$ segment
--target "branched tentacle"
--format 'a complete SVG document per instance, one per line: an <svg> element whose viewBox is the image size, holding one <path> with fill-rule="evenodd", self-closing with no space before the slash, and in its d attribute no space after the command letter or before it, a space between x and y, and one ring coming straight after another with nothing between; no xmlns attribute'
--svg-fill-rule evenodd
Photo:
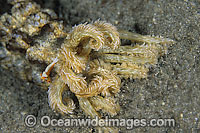
<svg viewBox="0 0 200 133"><path fill-rule="evenodd" d="M98 60L106 63L101 63L102 66L107 68L107 69L116 71L117 73L120 77L129 78L146 78L148 73L149 69L148 70L149 65L153 65L157 64L158 58L159 56L164 54L165 53L167 48L165 45L157 44L148 44L138 45L138 44L133 47L129 46L121 46L117 49L113 50L114 49L102 49L100 50L96 53L95 54L98 58ZM110 62L110 66L109 64Z"/></svg>
<svg viewBox="0 0 200 133"><path fill-rule="evenodd" d="M94 78L92 78L90 83L89 84L87 88L83 89L79 92L75 93L77 96L82 97L88 97L97 96L98 94L102 94L104 96L111 96L111 95L116 93L119 92L121 80L114 74L116 73L111 73L110 71L100 68L95 68L97 69L90 70L88 73L90 76L95 75Z"/></svg>
<svg viewBox="0 0 200 133"><path fill-rule="evenodd" d="M118 112L119 110L119 105L115 106L115 110L114 108L115 102L112 100L109 101L108 99L104 99L104 101L102 98L98 97L97 98L95 97L92 99L85 98L81 97L77 97L79 101L79 104L81 108L86 114L87 115L91 116L94 120L97 116L98 119L101 119L101 117L99 113L97 112L95 108L97 107L98 102L100 102L101 109L104 109L105 107L109 107L107 109L112 109L113 113ZM98 132L102 133L100 132L108 133L112 132L113 133L118 133L118 129L113 127L98 127L97 126ZM107 106L111 105L111 107L110 107ZM111 102L111 103L108 102L112 101ZM108 105L105 104L109 103L108 104ZM97 106L95 106L96 104Z"/></svg>
<svg viewBox="0 0 200 133"><path fill-rule="evenodd" d="M80 107L82 108L85 113L93 118L98 117L100 117L99 113L97 112L96 111L92 105L91 104L89 100L87 99L89 98L80 97L76 97L78 98Z"/></svg>
<svg viewBox="0 0 200 133"><path fill-rule="evenodd" d="M124 30L120 30L118 31L120 35L121 40L122 39L125 39L130 40L134 42L140 42L150 44L174 44L175 42L174 40L167 38L160 37L154 36L150 36L146 35L146 36L131 32Z"/></svg>
<svg viewBox="0 0 200 133"><path fill-rule="evenodd" d="M58 75L55 80L54 80L50 86L48 91L49 103L50 107L54 110L60 111L62 113L66 113L66 114L70 113L71 114L75 108L75 106L74 102L70 99L68 99L68 101L67 105L65 105L63 104L62 95L63 92L66 87L66 85L61 78L60 79Z"/></svg>
<svg viewBox="0 0 200 133"><path fill-rule="evenodd" d="M120 108L119 104L117 104L113 97L106 97L104 98L100 96L96 96L94 97L90 97L88 98L92 105L97 111L101 109L105 111L106 112L110 113L112 116L116 115L117 113L120 109Z"/></svg>
<svg viewBox="0 0 200 133"><path fill-rule="evenodd" d="M78 58L77 54L76 56L76 52L72 52L72 49L68 48L66 48L64 47L62 51L63 56L64 54L65 59L66 67L71 68L77 73L79 73L83 71L83 69L84 71L86 66L85 64L86 60L81 60L81 58Z"/></svg>
<svg viewBox="0 0 200 133"><path fill-rule="evenodd" d="M113 49L117 49L120 45L120 42L119 33L116 28L116 26L115 28L112 24L102 21L96 21L92 24L99 28L99 31L103 32L106 39L106 45L107 45Z"/></svg>
<svg viewBox="0 0 200 133"><path fill-rule="evenodd" d="M76 94L77 93L79 93L86 88L87 88L87 82L85 81L85 77L79 76L74 73L71 69L67 68L62 68L62 69L59 75L60 75L62 79L69 87L72 92Z"/></svg>
<svg viewBox="0 0 200 133"><path fill-rule="evenodd" d="M99 50L103 46L105 41L104 34L98 30L98 28L91 24L81 24L79 25L74 27L72 31L68 37L67 36L66 40L64 44L64 47L69 47L74 48L79 47L77 46L81 44L79 43L85 39L87 40L88 39L92 39L90 38L94 39L92 44L91 42L90 44L92 45L90 46L92 49Z"/></svg>
<svg viewBox="0 0 200 133"><path fill-rule="evenodd" d="M117 73L113 72L115 71L110 71L99 67L95 69L92 69L87 73L91 75L94 74L100 76L102 79L101 83L100 81L99 92L104 96L110 96L112 92L112 94L114 94L118 92L119 92L120 88L121 81L119 77L116 76Z"/></svg>
<svg viewBox="0 0 200 133"><path fill-rule="evenodd" d="M149 69L146 67L142 65L135 64L129 63L122 63L121 65L119 64L115 65L111 65L111 68L115 71L116 71L118 75L122 78L129 78L133 79L131 78L135 79L137 78L139 79L143 78L147 78L147 76Z"/></svg>
<svg viewBox="0 0 200 133"><path fill-rule="evenodd" d="M76 96L83 97L89 97L98 95L100 93L102 81L103 80L102 77L99 76L95 76L89 84L87 88L81 90L80 92L76 93Z"/></svg>
<svg viewBox="0 0 200 133"><path fill-rule="evenodd" d="M120 46L119 49L114 50L104 49L100 50L98 54L105 62L120 63L126 62L127 63L132 62L130 63L144 64L148 64L146 63L152 64L152 65L157 63L157 59L159 55L160 52L160 54L162 53L162 49L159 49L158 46L152 44L148 44L146 45L137 45L133 47L129 46ZM117 54L119 55L116 55Z"/></svg>

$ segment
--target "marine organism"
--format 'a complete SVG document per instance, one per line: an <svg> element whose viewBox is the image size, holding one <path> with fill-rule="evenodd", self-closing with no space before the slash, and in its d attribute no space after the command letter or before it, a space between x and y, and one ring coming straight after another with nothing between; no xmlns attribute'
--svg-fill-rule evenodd
<svg viewBox="0 0 200 133"><path fill-rule="evenodd" d="M140 78L146 78L150 65L155 65L159 56L164 55L167 51L167 45L175 43L175 41L166 38L146 36L122 30L117 30L117 28L111 24L104 21L100 21L98 20L92 23L86 23L75 26L68 32L62 21L57 20L56 14L52 11L48 9L41 9L39 5L34 2L25 0L9 0L12 5L11 14L6 13L1 16L0 21L0 40L5 46L8 45L17 49L21 49L25 50L26 57L30 60L35 60L49 64L41 75L41 79L50 82L48 93L49 104L52 109L58 111L63 114L72 114L75 108L75 104L73 100L62 96L64 91L70 91L75 94L79 102L79 106L85 113L93 118L97 116L101 118L100 114L97 112L101 110L113 116L117 114L120 109L119 105L115 99L115 94L120 91L121 83L121 78ZM120 39L127 39L136 42L135 46L122 46ZM105 127L98 130L104 130L104 132L113 131L117 131L115 128ZM50 81L50 73L53 69L57 74ZM63 100L67 103L68 104L64 104Z"/></svg>

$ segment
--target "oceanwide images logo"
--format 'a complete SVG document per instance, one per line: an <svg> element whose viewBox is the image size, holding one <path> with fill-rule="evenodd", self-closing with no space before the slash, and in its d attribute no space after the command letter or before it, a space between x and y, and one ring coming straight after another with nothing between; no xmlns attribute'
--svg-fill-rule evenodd
<svg viewBox="0 0 200 133"><path fill-rule="evenodd" d="M55 127L76 127L80 126L83 127L83 126L87 127L91 126L96 127L126 127L126 129L132 129L138 127L152 126L153 127L157 126L159 127L163 126L174 127L175 125L175 120L173 119L152 119L149 121L148 121L145 119L112 119L106 116L106 118L104 119L100 119L97 117L94 119L86 118L88 119L52 119L48 116L43 116L40 120L40 122L41 126L46 127L52 126ZM26 126L30 127L34 127L37 123L36 117L32 115L28 115L27 117L26 115L25 122Z"/></svg>

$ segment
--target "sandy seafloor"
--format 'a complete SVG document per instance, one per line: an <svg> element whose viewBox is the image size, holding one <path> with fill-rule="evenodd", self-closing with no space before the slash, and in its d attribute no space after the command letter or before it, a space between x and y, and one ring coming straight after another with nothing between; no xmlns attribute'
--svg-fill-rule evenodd
<svg viewBox="0 0 200 133"><path fill-rule="evenodd" d="M119 101L121 109L116 118L143 118L147 119L156 118L174 118L176 122L175 127L134 127L131 131L124 128L119 129L122 132L183 132L195 132L200 131L200 67L199 63L200 53L200 0L113 0L48 0L44 0L39 2L43 7L52 9L63 19L70 25L73 25L85 22L90 22L98 19L110 22L118 28L127 30L145 35L159 35L170 38L178 42L170 47L167 55L160 57L157 65L151 68L147 79L137 80L126 80L122 79L122 86L119 95ZM52 111L48 104L47 92L39 86L19 79L15 73L0 67L0 131L3 132L88 132L95 131L95 129L84 127L69 128L51 127L42 127L39 123L32 128L26 127L24 123L24 119L26 115L33 114L39 119L45 115L55 118L69 118L69 116L63 116ZM1 14L10 8L4 0L1 3ZM80 109L76 109L76 114L75 118L85 118L84 114Z"/></svg>

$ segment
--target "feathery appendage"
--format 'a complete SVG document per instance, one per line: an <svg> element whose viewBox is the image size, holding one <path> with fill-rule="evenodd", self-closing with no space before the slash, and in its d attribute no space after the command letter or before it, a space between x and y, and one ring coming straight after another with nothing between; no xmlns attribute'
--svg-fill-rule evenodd
<svg viewBox="0 0 200 133"><path fill-rule="evenodd" d="M121 39L125 39L130 40L134 42L146 43L151 44L172 44L177 43L173 40L168 38L164 38L160 36L160 37L155 36L143 35L131 32L124 30L118 30Z"/></svg>
<svg viewBox="0 0 200 133"><path fill-rule="evenodd" d="M99 58L97 59L101 61L99 62L106 62L101 64L102 66L107 65L105 66L111 70L116 71L117 73L120 77L129 78L146 78L149 70L148 68L150 65L154 65L157 64L158 58L162 55L167 53L167 45L175 43L176 42L170 39L156 37L144 36L136 33L132 33L127 31L119 31L121 40L122 39L127 39L136 42L141 42L146 43L141 45L137 44L134 46L121 46L117 49L101 49L93 55Z"/></svg>
<svg viewBox="0 0 200 133"><path fill-rule="evenodd" d="M105 39L104 35L103 33L99 31L97 27L91 24L81 24L72 28L74 29L70 32L69 36L67 36L66 40L63 46L64 47L66 47L75 48L79 46L82 40L83 41L90 40L90 38L93 38L94 39L94 43L90 43L91 45L90 47L93 49L99 50L104 45Z"/></svg>
<svg viewBox="0 0 200 133"><path fill-rule="evenodd" d="M113 49L117 49L120 45L119 33L116 28L116 27L111 24L104 21L96 21L92 24L95 25L97 28L98 26L99 31L103 32L106 39L105 42L106 42L106 46L107 46Z"/></svg>
<svg viewBox="0 0 200 133"><path fill-rule="evenodd" d="M104 98L101 96L96 96L94 97L90 97L88 98L90 102L95 109L96 111L103 110L103 111L108 113L112 116L116 115L119 111L120 109L119 103L118 105L113 97L104 97Z"/></svg>
<svg viewBox="0 0 200 133"><path fill-rule="evenodd" d="M66 91L66 85L61 78L58 77L60 76L56 76L56 78L51 84L48 91L49 104L52 109L55 110L56 110L62 113L69 114L69 113L72 114L74 109L75 109L75 105L72 99L67 99L67 105L64 105L63 102L62 94L65 89Z"/></svg>
<svg viewBox="0 0 200 133"><path fill-rule="evenodd" d="M101 104L101 108L106 107L110 105L110 103L107 105L108 100L107 102L106 102L100 98L95 96L96 97L92 97L92 99L88 98L81 97L77 97L79 101L79 104L81 108L86 114L87 115L91 117L93 119L98 118L100 121L101 117L100 114L96 111L95 107L99 106L98 105L94 107L92 104L96 105L97 104L100 102ZM114 133L118 133L119 129L118 131L118 128L112 127L97 127L99 133L100 132L108 133L110 132ZM115 108L116 111L120 110L119 109L118 107L114 107L113 109ZM114 104L111 103L113 106ZM102 119L103 121L105 120L103 119ZM114 110L113 112L115 112ZM105 122L106 124L106 121Z"/></svg>

